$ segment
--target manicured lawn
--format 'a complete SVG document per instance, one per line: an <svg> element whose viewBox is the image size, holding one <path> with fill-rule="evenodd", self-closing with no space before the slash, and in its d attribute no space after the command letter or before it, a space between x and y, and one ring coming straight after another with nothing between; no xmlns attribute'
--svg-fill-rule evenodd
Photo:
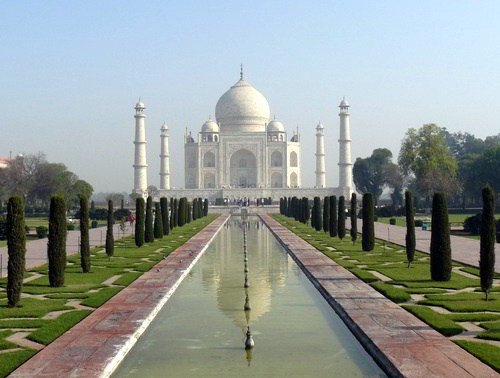
<svg viewBox="0 0 500 378"><path fill-rule="evenodd" d="M455 343L477 357L477 358L486 363L500 373L500 354L498 350L499 348L493 345L471 341L461 340L454 340Z"/></svg>
<svg viewBox="0 0 500 378"><path fill-rule="evenodd" d="M65 286L58 288L49 287L47 267L41 267L27 273L25 277L31 276L35 273L42 276L24 284L23 292L33 296L23 295L19 307L8 308L5 293L6 279L0 279L0 350L12 350L12 352L0 353L0 378L5 376L37 351L20 347L5 340L12 332L12 329L19 328L33 329L27 338L35 342L46 345L50 343L91 313L93 311L76 309L74 305L79 304L96 309L103 304L185 242L216 218L218 215L209 215L178 228L173 229L171 233L162 239L136 248L133 237L128 237L115 242L115 254L110 259L104 252L102 247L91 250L92 271L85 274L81 272L79 255L68 256L65 278ZM15 352L14 348L22 349Z"/></svg>
<svg viewBox="0 0 500 378"><path fill-rule="evenodd" d="M445 336L460 335L464 329L459 322L471 322L485 329L475 335L479 338L500 340L500 286L494 286L489 301L484 301L484 293L480 292L479 270L459 263L452 264L461 271L478 277L474 278L456 272L452 273L450 282L434 282L430 276L429 255L416 251L415 259L408 269L404 247L376 240L375 250L368 252L362 251L360 234L354 246L349 237L342 240L332 238L324 232L317 232L310 227L281 215L273 215L273 217L334 261L352 272L395 303L404 303L402 306ZM456 342L467 350L474 350L473 354L481 353L481 359L493 367L497 366L497 360L500 355L500 347L471 342L471 345ZM385 276L384 282L374 275L373 270ZM438 307L442 308L442 312L448 310L449 314L440 313ZM454 215L451 221L455 221L460 218Z"/></svg>

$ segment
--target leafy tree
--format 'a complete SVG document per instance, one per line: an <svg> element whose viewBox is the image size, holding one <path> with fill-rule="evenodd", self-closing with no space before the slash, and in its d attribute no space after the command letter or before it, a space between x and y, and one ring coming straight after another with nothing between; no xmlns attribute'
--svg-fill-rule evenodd
<svg viewBox="0 0 500 378"><path fill-rule="evenodd" d="M345 213L345 199L344 195L339 197L338 210L338 236L342 241L345 236L346 232L345 223L346 218Z"/></svg>
<svg viewBox="0 0 500 378"><path fill-rule="evenodd" d="M152 197L148 196L146 203L146 207L145 228L145 241L146 243L150 243L154 242L153 218L152 201Z"/></svg>
<svg viewBox="0 0 500 378"><path fill-rule="evenodd" d="M414 259L416 244L415 230L414 211L413 197L411 191L405 191L405 201L406 223L406 252L408 264L408 269L410 266Z"/></svg>
<svg viewBox="0 0 500 378"><path fill-rule="evenodd" d="M486 297L488 301L488 295L491 289L495 272L495 238L496 228L494 215L495 211L495 195L493 191L490 187L485 187L482 192L483 202L483 208L481 224L480 251L480 259L479 266L480 270L481 288L485 293Z"/></svg>
<svg viewBox="0 0 500 378"><path fill-rule="evenodd" d="M163 224L162 219L161 208L160 203L156 202L155 205L154 229L154 238L157 239L162 239L163 237Z"/></svg>
<svg viewBox="0 0 500 378"><path fill-rule="evenodd" d="M414 177L417 191L422 195L429 199L432 192L443 192L449 195L453 195L457 192L459 187L458 176L458 167L457 162L449 150L447 145L444 131L435 124L426 124L417 130L412 128L408 130L404 139L403 139L398 161L403 173Z"/></svg>
<svg viewBox="0 0 500 378"><path fill-rule="evenodd" d="M370 193L365 193L363 196L362 219L362 247L363 251L370 251L374 249L375 243L374 220L374 210L373 195Z"/></svg>
<svg viewBox="0 0 500 378"><path fill-rule="evenodd" d="M62 196L55 196L51 198L49 214L49 225L48 248L48 268L49 282L51 287L60 287L64 285L64 276L66 264L66 235L67 231L66 218L66 205Z"/></svg>
<svg viewBox="0 0 500 378"><path fill-rule="evenodd" d="M107 224L106 239L105 248L107 256L109 257L113 256L114 252L114 243L113 226L114 222L113 215L113 202L112 200L108 200L108 209Z"/></svg>
<svg viewBox="0 0 500 378"><path fill-rule="evenodd" d="M7 210L6 232L7 236L8 260L7 294L8 306L13 307L17 305L20 300L23 286L23 282L25 267L26 239L24 216L24 207L22 199L18 196L14 196L9 199Z"/></svg>
<svg viewBox="0 0 500 378"><path fill-rule="evenodd" d="M336 237L338 234L338 218L337 205L337 201L336 196L330 196L330 203L329 207L330 213L330 218L329 231L330 237Z"/></svg>
<svg viewBox="0 0 500 378"><path fill-rule="evenodd" d="M316 231L320 231L322 228L321 206L321 202L320 197L315 196L314 199L313 211L314 217L314 227Z"/></svg>
<svg viewBox="0 0 500 378"><path fill-rule="evenodd" d="M136 200L136 209L135 232L135 243L137 247L141 247L145 241L145 202L143 197L137 197Z"/></svg>
<svg viewBox="0 0 500 378"><path fill-rule="evenodd" d="M84 273L90 272L91 263L90 256L89 231L89 218L88 199L82 195L80 198L80 213L79 211L80 219L80 259L82 271Z"/></svg>
<svg viewBox="0 0 500 378"><path fill-rule="evenodd" d="M375 197L375 201L377 201L381 194L385 185L389 184L389 179L395 180L394 176L396 171L392 162L392 152L385 148L380 148L374 150L371 156L365 159L359 158L355 161L353 168L353 179L357 189L363 193L371 192ZM389 172L393 174L389 178ZM391 183L395 183L392 180Z"/></svg>
<svg viewBox="0 0 500 378"><path fill-rule="evenodd" d="M431 278L435 281L449 281L451 277L451 272L452 266L449 228L448 213L446 198L444 193L435 193L433 197L432 208L431 238L430 255L430 260Z"/></svg>
<svg viewBox="0 0 500 378"><path fill-rule="evenodd" d="M350 223L351 221L350 233L351 239L354 245L356 241L357 237L357 200L356 193L352 193L351 197L350 206Z"/></svg>
<svg viewBox="0 0 500 378"><path fill-rule="evenodd" d="M330 203L329 198L330 197L326 196L323 201L323 231L325 232L329 232L329 220L330 212L329 207Z"/></svg>
<svg viewBox="0 0 500 378"><path fill-rule="evenodd" d="M169 213L168 202L167 198L163 197L160 200L161 211L162 219L163 231L163 235L168 235L170 232L170 226Z"/></svg>

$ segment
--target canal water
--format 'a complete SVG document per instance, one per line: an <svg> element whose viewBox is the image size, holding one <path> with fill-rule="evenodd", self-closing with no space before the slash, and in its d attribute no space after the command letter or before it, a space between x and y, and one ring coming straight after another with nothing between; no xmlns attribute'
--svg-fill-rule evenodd
<svg viewBox="0 0 500 378"><path fill-rule="evenodd" d="M231 217L201 258L114 373L114 377L184 377L201 376L235 377L284 376L377 377L385 375L266 227L256 216L244 221L238 217ZM249 326L255 345L253 349L245 351L245 339ZM246 238L247 275L249 287L245 288L245 263L244 238ZM244 311L247 294L251 311Z"/></svg>

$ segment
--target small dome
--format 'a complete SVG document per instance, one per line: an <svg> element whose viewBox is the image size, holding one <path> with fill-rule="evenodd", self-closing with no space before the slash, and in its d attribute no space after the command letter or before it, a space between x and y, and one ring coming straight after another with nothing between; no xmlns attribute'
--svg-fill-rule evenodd
<svg viewBox="0 0 500 378"><path fill-rule="evenodd" d="M136 105L135 108L137 109L141 108L139 109L145 109L145 106L143 102L139 99L139 100Z"/></svg>
<svg viewBox="0 0 500 378"><path fill-rule="evenodd" d="M324 127L321 122L319 122L316 128L317 129L324 129Z"/></svg>
<svg viewBox="0 0 500 378"><path fill-rule="evenodd" d="M270 132L285 132L285 130L284 126L281 122L276 120L272 120L267 126L267 131Z"/></svg>
<svg viewBox="0 0 500 378"><path fill-rule="evenodd" d="M168 131L168 127L165 121L161 127L161 131Z"/></svg>
<svg viewBox="0 0 500 378"><path fill-rule="evenodd" d="M204 123L201 130L203 132L218 133L219 131L219 127L216 122L210 119Z"/></svg>
<svg viewBox="0 0 500 378"><path fill-rule="evenodd" d="M345 96L340 103L339 107L348 107L350 106L348 102L346 101Z"/></svg>

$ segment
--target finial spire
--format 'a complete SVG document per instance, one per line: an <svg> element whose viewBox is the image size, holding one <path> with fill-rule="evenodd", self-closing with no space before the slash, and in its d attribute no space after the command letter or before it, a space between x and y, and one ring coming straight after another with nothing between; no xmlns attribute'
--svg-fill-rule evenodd
<svg viewBox="0 0 500 378"><path fill-rule="evenodd" d="M243 80L243 64L240 64L240 80Z"/></svg>

